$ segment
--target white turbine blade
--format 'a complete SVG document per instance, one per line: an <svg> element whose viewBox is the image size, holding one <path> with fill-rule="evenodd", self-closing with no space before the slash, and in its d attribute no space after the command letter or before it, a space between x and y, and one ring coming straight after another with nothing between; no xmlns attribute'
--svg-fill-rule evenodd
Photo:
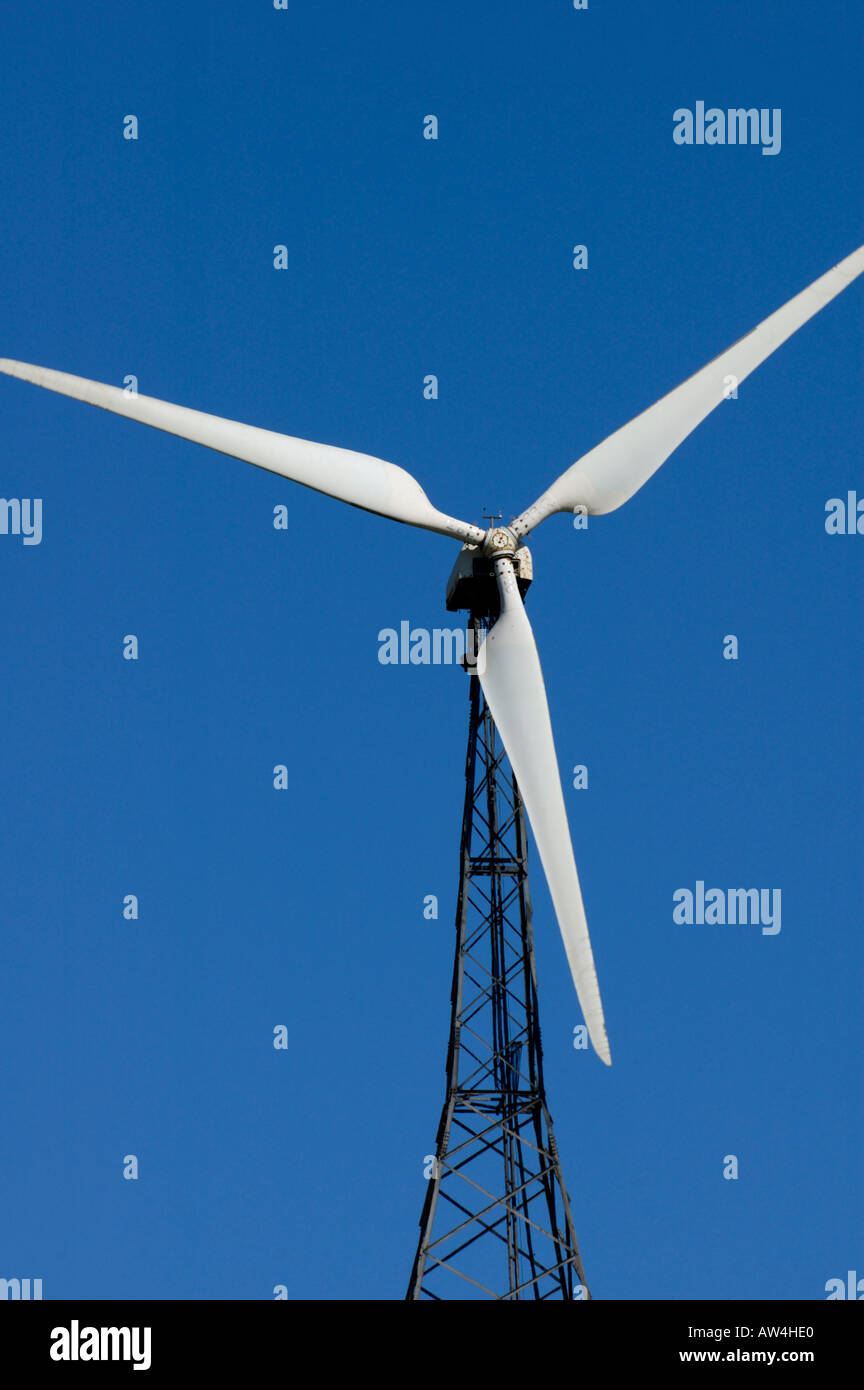
<svg viewBox="0 0 864 1390"><path fill-rule="evenodd" d="M729 388L728 377L740 383L778 347L864 271L864 245L827 272L690 378L607 438L566 470L544 494L513 523L511 529L521 537L553 513L584 506L590 514L605 514L625 503L654 473L693 430L716 408Z"/></svg>
<svg viewBox="0 0 864 1390"><path fill-rule="evenodd" d="M440 513L431 503L417 481L406 470L380 459L338 447L306 441L187 408L73 375L7 359L0 359L2 372L162 430L268 470L357 507L414 526L477 543L483 539L483 530Z"/></svg>
<svg viewBox="0 0 864 1390"><path fill-rule="evenodd" d="M510 560L499 558L495 563L502 611L478 652L477 671L488 704L513 769L529 817L561 931L578 998L594 1049L606 1064L612 1064L593 956L567 819L543 678L533 632L526 614Z"/></svg>

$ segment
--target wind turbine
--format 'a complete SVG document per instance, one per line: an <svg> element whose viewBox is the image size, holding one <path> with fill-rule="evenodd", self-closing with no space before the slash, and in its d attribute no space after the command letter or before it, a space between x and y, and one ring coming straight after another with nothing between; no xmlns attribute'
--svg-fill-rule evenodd
<svg viewBox="0 0 864 1390"><path fill-rule="evenodd" d="M611 1057L582 896L571 842L540 661L514 569L514 557L523 538L551 514L584 508L590 516L613 512L633 495L724 398L729 375L741 382L780 345L864 271L864 245L813 282L720 355L576 461L508 526L491 526L486 530L437 511L413 476L396 465L365 454L287 436L58 371L0 358L0 371L160 429L273 472L356 507L461 541L488 561L497 582L499 613L477 652L477 671L486 701L510 761L534 833L582 1012L595 1053L608 1065Z"/></svg>

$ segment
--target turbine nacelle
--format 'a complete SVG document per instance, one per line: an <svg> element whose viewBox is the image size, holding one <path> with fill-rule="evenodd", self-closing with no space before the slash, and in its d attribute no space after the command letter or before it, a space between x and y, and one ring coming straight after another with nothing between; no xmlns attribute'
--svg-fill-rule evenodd
<svg viewBox="0 0 864 1390"><path fill-rule="evenodd" d="M500 612L499 588L495 570L495 563L498 558L511 559L519 591L523 599L533 580L533 565L531 553L526 546L517 546L514 551L509 548L487 550L485 542L481 545L466 544L460 550L448 579L446 593L446 605L448 612L465 611L475 618L494 620ZM502 532L508 528L496 528Z"/></svg>

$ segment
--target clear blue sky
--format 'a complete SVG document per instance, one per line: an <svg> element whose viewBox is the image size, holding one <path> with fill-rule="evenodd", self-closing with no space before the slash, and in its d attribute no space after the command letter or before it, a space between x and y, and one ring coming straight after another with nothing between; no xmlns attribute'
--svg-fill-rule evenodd
<svg viewBox="0 0 864 1390"><path fill-rule="evenodd" d="M444 1085L468 685L459 669L379 665L379 628L441 625L455 543L383 521L197 447L3 377L1 496L43 498L42 545L1 535L0 834L0 1276L43 1277L45 1297L269 1298L281 1282L292 1297L398 1299L407 1284ZM48 2L0 14L1 353L118 384L133 372L143 392L281 431L377 454L411 469L439 508L468 520L522 510L563 469L857 246L862 238L860 5L593 1L580 13L564 0L348 4L235 0L72 4ZM539 865L532 880L548 1094L588 1279L597 1298L824 1298L825 1281L861 1263L862 538L825 535L825 500L864 486L861 464L861 284L813 319L701 427L630 504L580 534L561 516L537 531L529 609L543 660L561 767L588 764L589 790L566 792L613 1050L612 1070L570 1044L580 1016ZM674 145L672 111L706 104L782 108L782 150ZM782 931L673 924L672 894L696 884L782 889ZM126 893L140 896L140 920L122 920ZM588 271L571 268L573 244L589 246ZM291 532L272 529L273 506L286 504ZM121 659L126 633L140 639L138 663ZM139 1156L139 1181L122 1179L123 1155ZM138 142L121 138L124 115L139 116ZM739 636L740 660L722 659L725 634ZM427 893L440 895L439 921L422 918ZM289 766L290 791L272 789L277 763ZM739 1180L722 1179L724 1155L738 1155ZM423 400L425 374L439 376L439 400ZM441 122L437 143L421 138L428 113ZM288 271L273 270L275 244L288 246Z"/></svg>

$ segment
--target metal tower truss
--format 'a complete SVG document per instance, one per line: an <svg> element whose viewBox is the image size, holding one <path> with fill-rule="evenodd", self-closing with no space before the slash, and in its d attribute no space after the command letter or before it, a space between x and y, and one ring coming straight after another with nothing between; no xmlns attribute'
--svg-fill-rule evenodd
<svg viewBox="0 0 864 1390"><path fill-rule="evenodd" d="M498 1299L571 1300L588 1296L544 1089L523 805L476 675L471 675L469 729L450 1037L447 1062L447 1093L438 1131L435 1158L421 1220L421 1234L407 1299Z"/></svg>

